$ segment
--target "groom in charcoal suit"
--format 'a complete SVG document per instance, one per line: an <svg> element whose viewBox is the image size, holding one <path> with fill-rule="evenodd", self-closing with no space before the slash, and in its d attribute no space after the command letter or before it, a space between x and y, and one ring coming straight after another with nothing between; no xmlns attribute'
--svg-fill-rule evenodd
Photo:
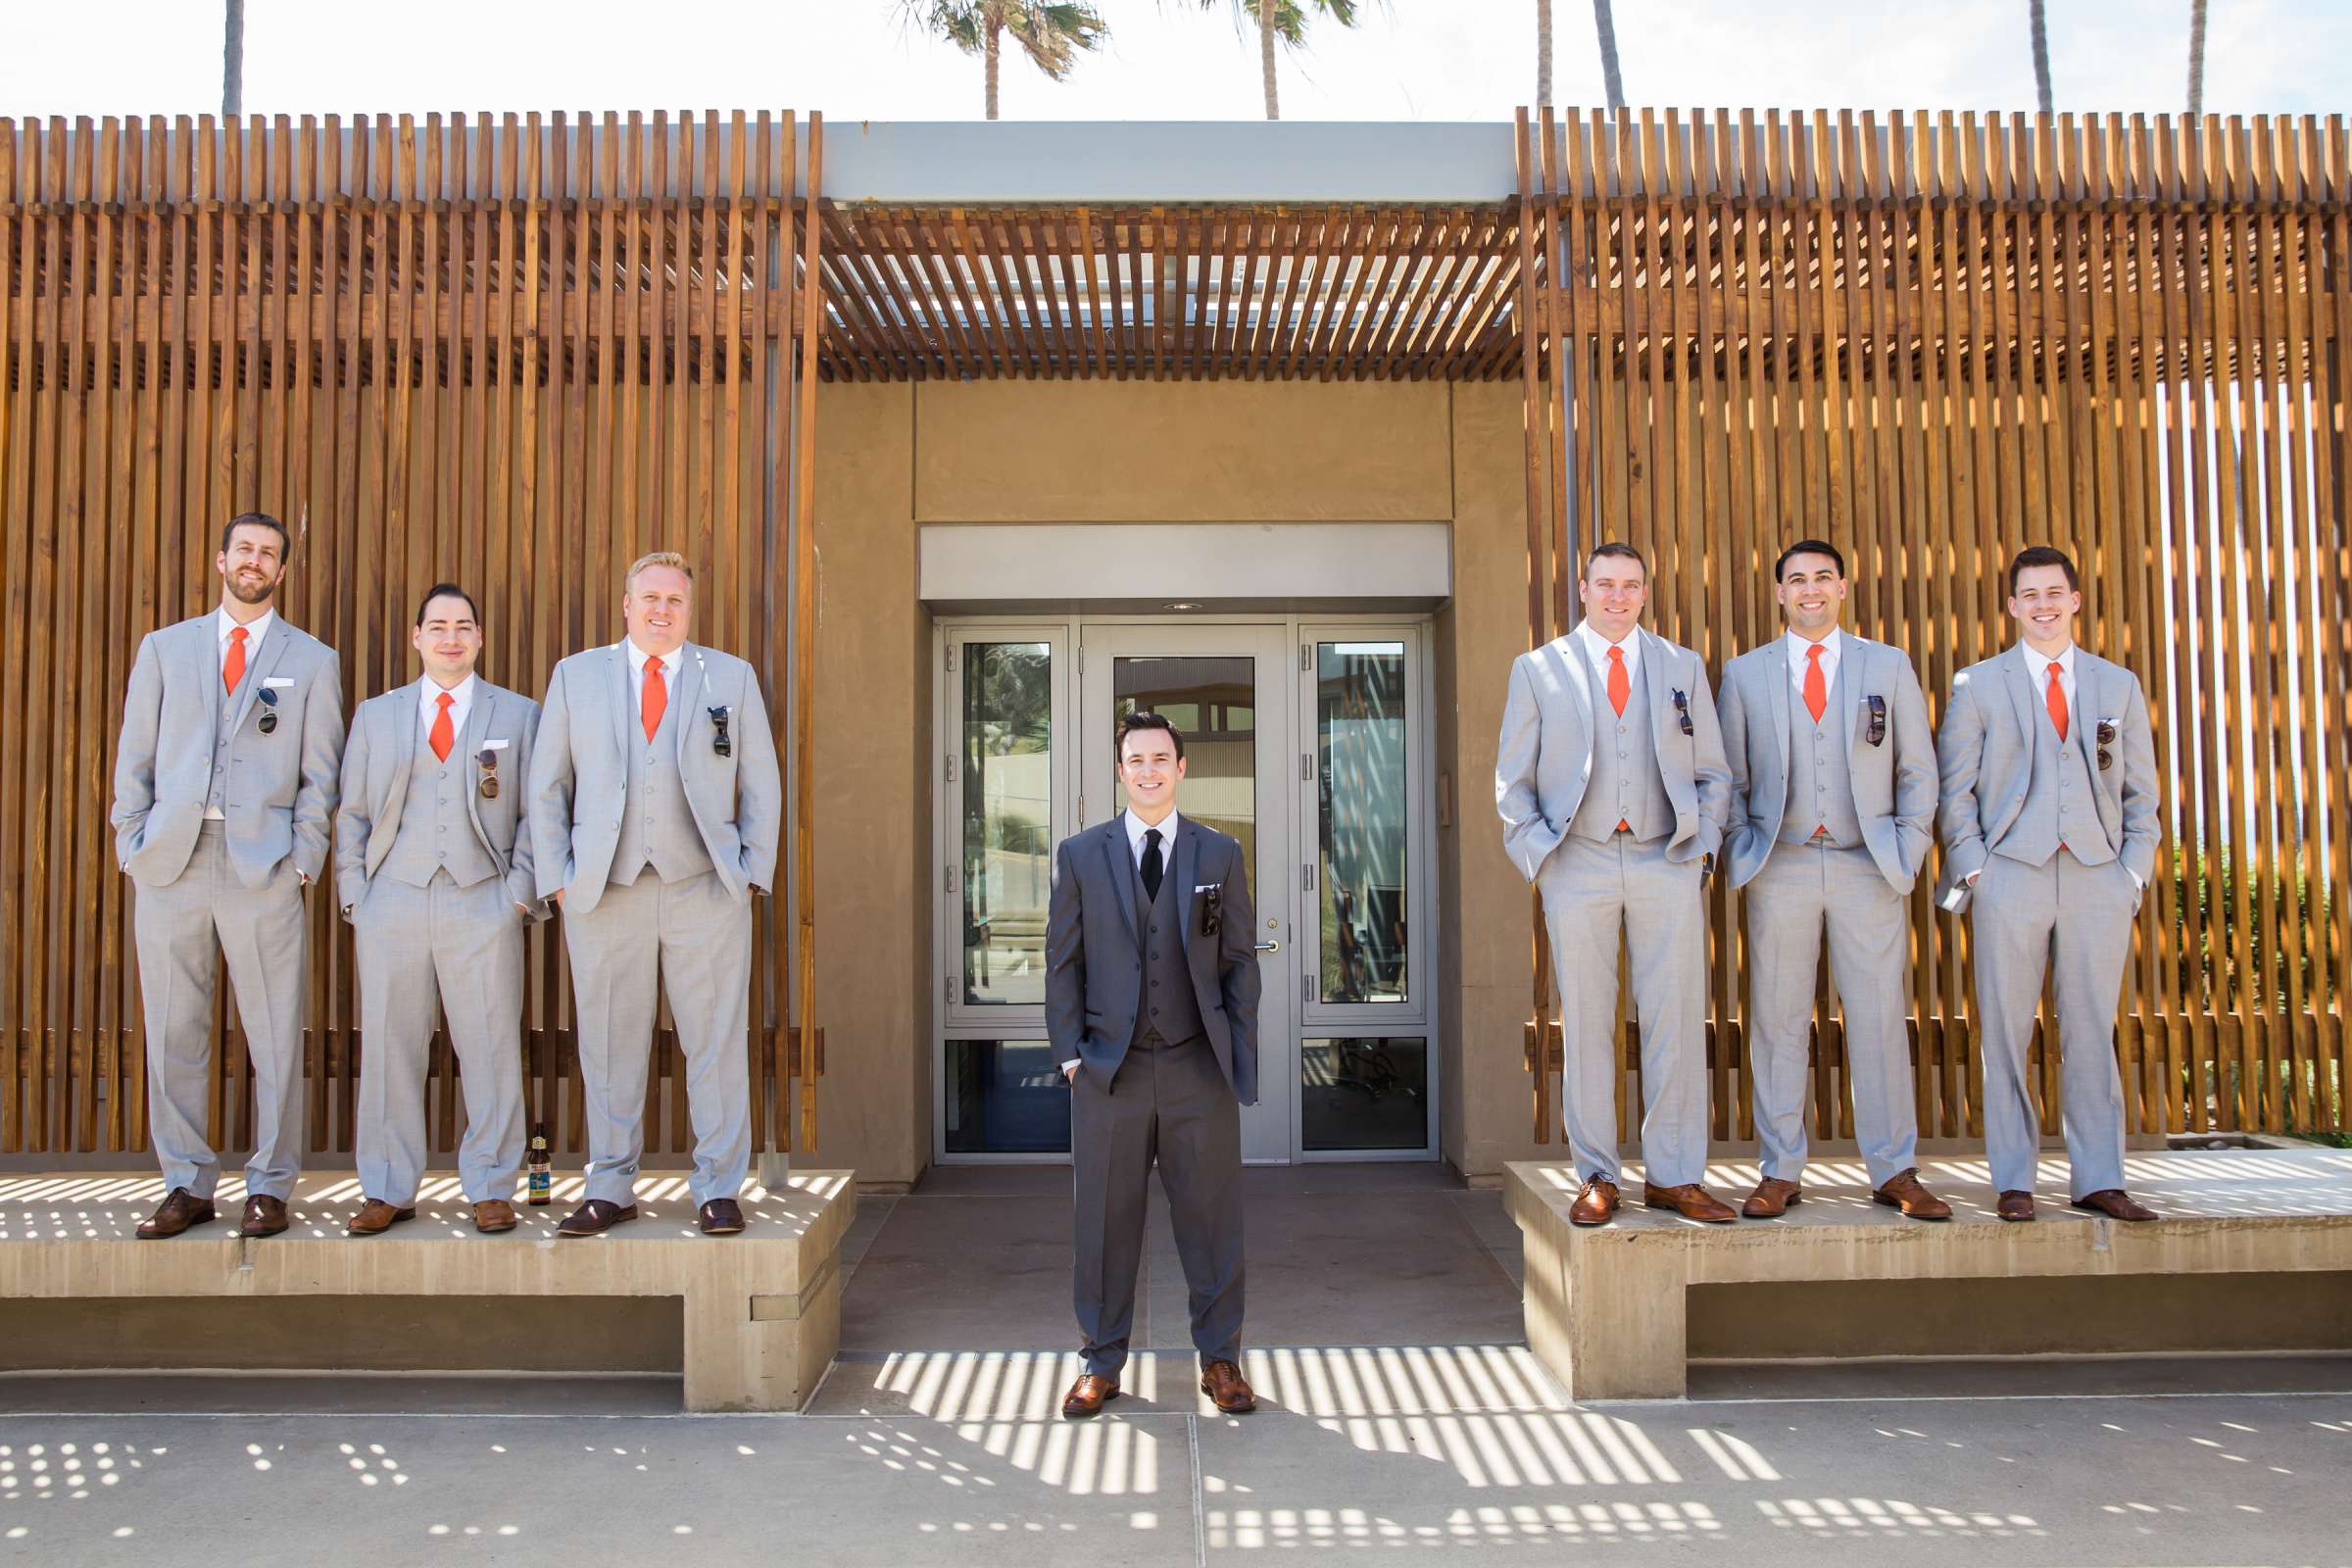
<svg viewBox="0 0 2352 1568"><path fill-rule="evenodd" d="M1190 1294L1192 1336L1201 1362L1200 1389L1228 1415L1254 1410L1254 1396L1238 1366L1244 1296L1240 1107L1257 1097L1256 1014L1260 992L1246 858L1237 840L1177 815L1174 792L1185 771L1183 739L1163 715L1138 711L1122 723L1117 765L1130 802L1125 812L1063 841L1056 850L1047 942L1047 1027L1071 1086L1075 1228L1074 1305L1084 1343L1084 1367L1061 1405L1065 1417L1093 1416L1116 1394L1128 1350L1151 1171L1157 1163Z"/></svg>

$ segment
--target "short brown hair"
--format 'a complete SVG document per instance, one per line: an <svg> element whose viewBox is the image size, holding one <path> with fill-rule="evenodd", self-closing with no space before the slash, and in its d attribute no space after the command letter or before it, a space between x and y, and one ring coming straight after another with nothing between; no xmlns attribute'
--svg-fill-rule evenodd
<svg viewBox="0 0 2352 1568"><path fill-rule="evenodd" d="M2049 546L2032 546L2019 551L2007 568L2007 592L2010 598L2016 595L2018 577L2022 570L2032 567L2056 566L2063 570L2071 592L2081 592L2081 581L2076 565L2064 552Z"/></svg>
<svg viewBox="0 0 2352 1568"><path fill-rule="evenodd" d="M290 533L280 520L265 513L249 512L233 516L222 528L220 544L220 553L225 554L231 543L234 531L241 526L265 527L275 531L279 538L281 563L291 558Z"/></svg>
<svg viewBox="0 0 2352 1568"><path fill-rule="evenodd" d="M1592 564L1604 558L1616 558L1630 560L1641 568L1645 581L1648 573L1646 562L1637 548L1621 541L1609 541L1596 546L1589 555L1582 575L1588 577Z"/></svg>
<svg viewBox="0 0 2352 1568"><path fill-rule="evenodd" d="M633 591L634 580L643 570L653 567L666 567L678 570L685 575L691 587L694 576L693 566L685 556L674 552L653 552L641 556L632 563L624 574L624 594Z"/></svg>
<svg viewBox="0 0 2352 1568"><path fill-rule="evenodd" d="M1121 723L1117 738L1117 750L1123 757L1125 741L1138 731L1153 731L1164 732L1170 737L1176 757L1181 760L1185 755L1183 737L1170 720L1160 713L1149 710L1139 710L1128 715Z"/></svg>

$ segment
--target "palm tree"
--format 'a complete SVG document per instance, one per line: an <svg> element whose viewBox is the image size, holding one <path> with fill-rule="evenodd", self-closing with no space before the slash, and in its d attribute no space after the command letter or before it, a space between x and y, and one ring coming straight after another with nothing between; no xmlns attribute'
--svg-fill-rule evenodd
<svg viewBox="0 0 2352 1568"><path fill-rule="evenodd" d="M1611 111L1621 110L1625 103L1614 29L1611 0L1593 0L1593 5L1599 52L1601 59L1607 106Z"/></svg>
<svg viewBox="0 0 2352 1568"><path fill-rule="evenodd" d="M2187 112L2190 117L2200 116L2202 108L2204 63L2207 28L2207 0L2192 0L2191 11L2187 103Z"/></svg>
<svg viewBox="0 0 2352 1568"><path fill-rule="evenodd" d="M985 60L985 118L999 120L1001 48L1003 36L1009 34L1039 71L1054 81L1066 80L1078 52L1097 50L1107 37L1107 24L1094 7L1079 0L901 0L906 19L945 38L966 54L980 54Z"/></svg>
<svg viewBox="0 0 2352 1568"><path fill-rule="evenodd" d="M2031 45L2036 84L2039 111L2044 117L2053 113L2053 98L2048 54L2044 0L2029 0Z"/></svg>
<svg viewBox="0 0 2352 1568"><path fill-rule="evenodd" d="M242 113L242 74L244 0L225 0L222 101L223 120L233 119Z"/></svg>
<svg viewBox="0 0 2352 1568"><path fill-rule="evenodd" d="M1238 32L1246 19L1253 20L1257 27L1266 117L1270 121L1279 119L1275 41L1295 50L1303 49L1310 11L1322 13L1344 27L1355 26L1358 16L1358 0L1200 0L1200 9L1213 9L1224 3L1231 10Z"/></svg>

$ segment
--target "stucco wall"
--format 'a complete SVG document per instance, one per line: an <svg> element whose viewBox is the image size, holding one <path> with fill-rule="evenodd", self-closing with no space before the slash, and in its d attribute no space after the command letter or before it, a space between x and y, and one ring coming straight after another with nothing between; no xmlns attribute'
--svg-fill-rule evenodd
<svg viewBox="0 0 2352 1568"><path fill-rule="evenodd" d="M1472 1179L1494 1176L1503 1160L1533 1156L1520 1051L1530 921L1525 885L1502 857L1491 808L1494 747L1507 663L1524 643L1524 527L1516 385L1014 382L826 387L820 395L818 478L821 514L819 765L820 1007L831 1043L819 1151L826 1164L856 1167L862 1184L907 1183L927 1164L931 1140L932 687L930 615L915 599L914 525L926 522L1449 521L1457 598L1435 623L1436 763L1453 807L1437 842L1443 1154Z"/></svg>

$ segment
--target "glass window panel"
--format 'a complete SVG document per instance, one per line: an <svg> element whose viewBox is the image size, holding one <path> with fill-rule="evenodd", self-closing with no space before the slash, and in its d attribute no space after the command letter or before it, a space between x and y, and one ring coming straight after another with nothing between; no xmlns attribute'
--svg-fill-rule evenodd
<svg viewBox="0 0 2352 1568"><path fill-rule="evenodd" d="M948 1152L1064 1153L1069 1151L1071 1101L1048 1041L951 1040L945 1050L945 1148Z"/></svg>
<svg viewBox="0 0 2352 1568"><path fill-rule="evenodd" d="M1187 770L1177 801L1179 811L1239 840L1248 865L1255 865L1255 661L1250 657L1113 658L1113 725L1142 710L1158 711L1176 725L1184 740ZM1124 788L1113 781L1113 808L1125 809Z"/></svg>
<svg viewBox="0 0 2352 1568"><path fill-rule="evenodd" d="M962 993L965 1003L1039 1004L1044 1001L1044 934L1052 886L1052 648L1050 643L965 644L962 707L963 792L962 873Z"/></svg>
<svg viewBox="0 0 2352 1568"><path fill-rule="evenodd" d="M1301 1147L1308 1152L1421 1150L1428 1146L1428 1046L1422 1038L1309 1038L1300 1043Z"/></svg>
<svg viewBox="0 0 2352 1568"><path fill-rule="evenodd" d="M1327 642L1317 644L1318 834L1321 966L1319 999L1328 1003L1401 1003L1408 1000L1405 658L1401 642Z"/></svg>

